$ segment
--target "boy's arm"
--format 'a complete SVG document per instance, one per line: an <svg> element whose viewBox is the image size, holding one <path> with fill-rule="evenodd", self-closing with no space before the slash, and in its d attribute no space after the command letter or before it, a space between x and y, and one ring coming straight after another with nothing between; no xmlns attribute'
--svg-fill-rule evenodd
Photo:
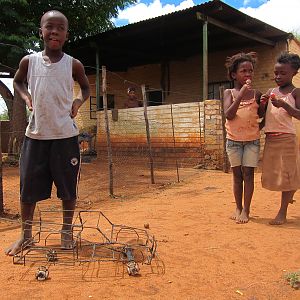
<svg viewBox="0 0 300 300"><path fill-rule="evenodd" d="M25 102L29 110L31 111L33 110L32 105L32 100L31 96L28 91L27 84L26 86L28 67L29 62L29 58L30 57L26 56L21 59L21 60L19 64L19 68L16 73L13 80L13 85L14 89Z"/></svg>
<svg viewBox="0 0 300 300"><path fill-rule="evenodd" d="M90 95L90 91L89 82L87 76L86 76L84 68L82 64L79 60L75 59L73 59L73 77L78 83L80 87L80 91L77 95L73 102L72 109L71 117L73 118L77 115L79 107L84 103Z"/></svg>

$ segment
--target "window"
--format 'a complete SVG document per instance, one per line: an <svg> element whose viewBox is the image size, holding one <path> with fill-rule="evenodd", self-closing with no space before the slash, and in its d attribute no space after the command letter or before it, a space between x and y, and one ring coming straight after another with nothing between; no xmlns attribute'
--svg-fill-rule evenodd
<svg viewBox="0 0 300 300"><path fill-rule="evenodd" d="M218 82L210 83L208 85L208 99L219 99L220 101L220 87L223 86L225 90L226 89L231 88L233 87L233 83L230 81L220 81L222 82Z"/></svg>
<svg viewBox="0 0 300 300"><path fill-rule="evenodd" d="M100 110L103 110L103 96L100 96L99 102L97 105L97 98L94 96L90 96L90 118L92 119L96 119L96 112ZM110 94L108 94L107 97L107 103L108 109L113 109L115 105L114 102L114 95Z"/></svg>
<svg viewBox="0 0 300 300"><path fill-rule="evenodd" d="M148 106L153 106L162 105L163 103L163 94L162 90L153 90L149 91L149 90L145 93L147 93Z"/></svg>

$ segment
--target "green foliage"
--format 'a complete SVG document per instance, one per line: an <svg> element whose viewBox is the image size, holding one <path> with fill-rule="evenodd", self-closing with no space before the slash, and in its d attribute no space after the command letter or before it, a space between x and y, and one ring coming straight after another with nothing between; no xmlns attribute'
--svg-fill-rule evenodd
<svg viewBox="0 0 300 300"><path fill-rule="evenodd" d="M6 108L0 115L0 121L5 121L9 120L8 110Z"/></svg>
<svg viewBox="0 0 300 300"><path fill-rule="evenodd" d="M22 57L32 51L38 51L41 47L39 40L38 31L41 17L44 13L52 9L57 9L66 15L69 21L69 29L70 33L69 40L70 42L92 35L102 32L113 27L113 25L110 19L117 16L119 9L124 9L127 5L135 3L136 0L49 0L0 0L1 13L0 16L0 24L1 28L0 37L0 63L17 70L18 63Z"/></svg>
<svg viewBox="0 0 300 300"><path fill-rule="evenodd" d="M291 272L286 274L285 277L286 279L293 288L298 289L300 285L300 271L296 271L298 272Z"/></svg>

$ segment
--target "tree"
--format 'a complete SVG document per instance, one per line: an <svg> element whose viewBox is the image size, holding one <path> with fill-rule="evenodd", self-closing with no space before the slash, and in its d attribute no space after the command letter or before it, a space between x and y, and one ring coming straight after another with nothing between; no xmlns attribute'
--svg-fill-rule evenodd
<svg viewBox="0 0 300 300"><path fill-rule="evenodd" d="M0 0L1 13L0 16L0 24L1 28L0 37L0 72L3 71L9 72L11 77L13 77L21 58L28 53L42 49L42 45L38 35L38 30L41 16L47 11L54 9L59 10L67 16L70 25L69 43L79 39L102 32L113 27L111 20L112 17L116 17L119 9L123 9L128 5L136 2L136 0L34 0ZM19 117L26 112L24 103L16 101L18 108L12 108L12 127L11 132L18 133L18 140L22 137L25 130L26 122L21 122L21 126ZM25 128L24 129L20 131L20 126ZM15 140L14 135L10 139ZM21 140L18 144L22 144Z"/></svg>
<svg viewBox="0 0 300 300"><path fill-rule="evenodd" d="M70 30L69 42L105 31L114 27L111 18L118 16L118 9L124 9L127 5L135 3L137 0L42 0L0 0L1 13L0 16L0 24L1 28L0 37L0 48L1 66L5 66L11 71L12 75L17 68L19 62L22 57L30 52L40 50L42 45L39 40L38 31L41 16L47 11L54 9L59 10L67 16L70 25L69 32Z"/></svg>

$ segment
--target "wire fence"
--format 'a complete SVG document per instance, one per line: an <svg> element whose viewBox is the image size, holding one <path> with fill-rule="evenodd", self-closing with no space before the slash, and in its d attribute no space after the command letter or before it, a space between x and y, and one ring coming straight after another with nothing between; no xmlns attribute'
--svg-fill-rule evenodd
<svg viewBox="0 0 300 300"><path fill-rule="evenodd" d="M137 194L141 194L157 187L162 188L166 185L184 180L190 176L199 176L199 169L209 164L214 168L222 168L223 146L222 123L220 105L215 105L211 110L215 117L207 116L207 109L204 102L199 102L200 94L165 90L150 84L146 85L142 83L129 80L116 73L107 71L104 67L101 73L102 80L99 85L100 96L95 106L87 101L80 111L77 121L82 130L79 138L82 155L82 174L79 186L79 207L86 208L92 202L98 201L109 195L113 197L126 197ZM18 172L18 162L20 150L25 131L27 116L24 103L16 99L11 103L12 99L6 98L6 104L11 108L10 121L2 123L1 135L2 135L1 147L4 154L2 161L5 166L1 169L3 181L3 201L6 208L10 207L10 198L19 199ZM124 108L124 103L127 97L126 93L128 86L134 86L139 100L142 106L134 108ZM181 103L171 104L173 98L181 98ZM91 81L91 90L96 91L96 82ZM215 128L220 128L220 132L216 134ZM113 99L108 95L113 95Z"/></svg>

